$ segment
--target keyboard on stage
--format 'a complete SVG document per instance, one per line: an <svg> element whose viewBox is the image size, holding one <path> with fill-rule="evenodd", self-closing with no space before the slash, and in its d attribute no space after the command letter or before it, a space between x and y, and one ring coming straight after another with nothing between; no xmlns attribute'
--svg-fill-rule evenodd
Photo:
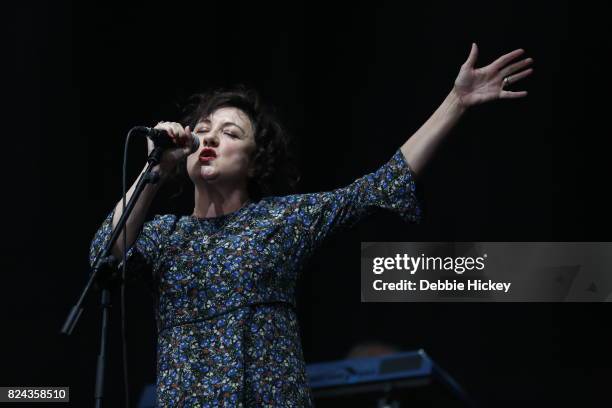
<svg viewBox="0 0 612 408"><path fill-rule="evenodd" d="M457 382L443 370L422 350L397 353L378 357L353 358L320 363L308 364L306 369L316 407L320 408L349 406L353 408L362 408L439 407L468 407L472 405L464 392ZM152 384L144 388L138 408L155 408L155 386Z"/></svg>

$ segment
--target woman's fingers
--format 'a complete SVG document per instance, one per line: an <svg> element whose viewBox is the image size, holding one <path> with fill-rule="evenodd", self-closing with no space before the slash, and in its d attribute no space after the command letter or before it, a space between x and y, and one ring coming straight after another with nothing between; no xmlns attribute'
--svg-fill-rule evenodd
<svg viewBox="0 0 612 408"><path fill-rule="evenodd" d="M520 91L516 92L510 91L504 91L502 90L500 94L500 98L504 99L508 99L519 98L527 96L527 91Z"/></svg>
<svg viewBox="0 0 612 408"><path fill-rule="evenodd" d="M186 136L185 131L180 123L172 122L167 122L165 129L176 145L181 146L185 143L185 138Z"/></svg>
<svg viewBox="0 0 612 408"><path fill-rule="evenodd" d="M499 97L507 99L520 98L524 97L528 95L528 91L506 91L502 89ZM521 72L507 77L508 79L508 84L511 84L520 80L528 76L533 72L533 67L528 69Z"/></svg>
<svg viewBox="0 0 612 408"><path fill-rule="evenodd" d="M191 130L189 126L185 126L185 143L183 144L184 148L184 152L185 154L189 154L191 153L192 135Z"/></svg>
<svg viewBox="0 0 612 408"><path fill-rule="evenodd" d="M490 64L492 68L496 71L501 70L501 68L508 64L508 63L524 53L524 49L518 49L511 52L500 57L491 64Z"/></svg>
<svg viewBox="0 0 612 408"><path fill-rule="evenodd" d="M476 43L472 43L472 46L467 60L465 61L464 66L468 68L473 68L477 59L478 55L478 49Z"/></svg>
<svg viewBox="0 0 612 408"><path fill-rule="evenodd" d="M190 134L188 130L188 127L183 128L181 124L177 124L180 131L179 136L178 140L177 138L178 143L177 144L182 147L186 146L189 142L190 138Z"/></svg>
<svg viewBox="0 0 612 408"><path fill-rule="evenodd" d="M181 140L181 136L184 132L184 131L181 125L173 121L170 125L171 127L174 141L176 142Z"/></svg>
<svg viewBox="0 0 612 408"><path fill-rule="evenodd" d="M533 68L530 68L526 70L508 77L508 82L511 84L520 80L528 76L533 72Z"/></svg>
<svg viewBox="0 0 612 408"><path fill-rule="evenodd" d="M175 138L175 133L171 122L165 122L163 121L158 123L155 127L155 129L164 130L171 138Z"/></svg>
<svg viewBox="0 0 612 408"><path fill-rule="evenodd" d="M184 128L180 123L174 122L159 122L154 128L166 131L169 136L179 148L180 147L191 146L192 135L191 134L191 130L188 126Z"/></svg>
<svg viewBox="0 0 612 408"><path fill-rule="evenodd" d="M189 132L189 128L188 126L184 128L180 139L180 146L184 147L186 146L190 136Z"/></svg>
<svg viewBox="0 0 612 408"><path fill-rule="evenodd" d="M504 77L505 77L529 65L533 62L533 58L528 58L513 64L501 70L500 74Z"/></svg>

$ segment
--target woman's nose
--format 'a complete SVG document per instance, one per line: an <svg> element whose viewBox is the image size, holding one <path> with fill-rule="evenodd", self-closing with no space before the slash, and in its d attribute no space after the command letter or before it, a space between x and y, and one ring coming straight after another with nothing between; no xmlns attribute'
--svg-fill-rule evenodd
<svg viewBox="0 0 612 408"><path fill-rule="evenodd" d="M214 131L210 131L210 132L205 133L203 137L203 144L210 146L210 145L215 146L219 145L218 144L219 139Z"/></svg>

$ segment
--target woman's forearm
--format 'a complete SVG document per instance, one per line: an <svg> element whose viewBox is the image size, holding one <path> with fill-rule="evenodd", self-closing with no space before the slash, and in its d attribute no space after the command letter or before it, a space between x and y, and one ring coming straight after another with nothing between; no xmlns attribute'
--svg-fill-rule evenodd
<svg viewBox="0 0 612 408"><path fill-rule="evenodd" d="M127 247L129 248L133 243L138 235L143 224L149 207L153 200L162 182L160 181L155 184L146 184L133 209L126 223L127 239ZM123 256L123 233L121 233L112 249L112 252L120 261ZM115 207L112 223L113 228L115 228L122 214L123 208L123 200L120 200ZM137 184L144 173L145 167L140 174L129 190L126 195L126 203L130 200L135 190ZM154 170L160 173L159 166L156 166Z"/></svg>
<svg viewBox="0 0 612 408"><path fill-rule="evenodd" d="M466 110L459 98L454 91L451 91L442 103L427 121L402 145L401 150L406 160L416 177L422 173L427 164L431 159L441 142L455 125Z"/></svg>

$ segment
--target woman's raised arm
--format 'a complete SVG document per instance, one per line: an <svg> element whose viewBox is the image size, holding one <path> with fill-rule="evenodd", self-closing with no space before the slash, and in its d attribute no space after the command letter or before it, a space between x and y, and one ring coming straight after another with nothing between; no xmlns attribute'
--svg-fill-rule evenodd
<svg viewBox="0 0 612 408"><path fill-rule="evenodd" d="M513 60L524 53L524 49L518 49L502 56L487 66L480 68L474 68L478 53L478 48L474 42L468 58L462 66L451 91L443 102L427 121L402 145L401 151L413 172L418 177L426 166L442 141L468 108L475 105L498 99L520 98L527 96L527 91L513 92L504 90L505 87L533 73L533 68L522 70L533 62L533 58L527 58L513 64L507 65Z"/></svg>

